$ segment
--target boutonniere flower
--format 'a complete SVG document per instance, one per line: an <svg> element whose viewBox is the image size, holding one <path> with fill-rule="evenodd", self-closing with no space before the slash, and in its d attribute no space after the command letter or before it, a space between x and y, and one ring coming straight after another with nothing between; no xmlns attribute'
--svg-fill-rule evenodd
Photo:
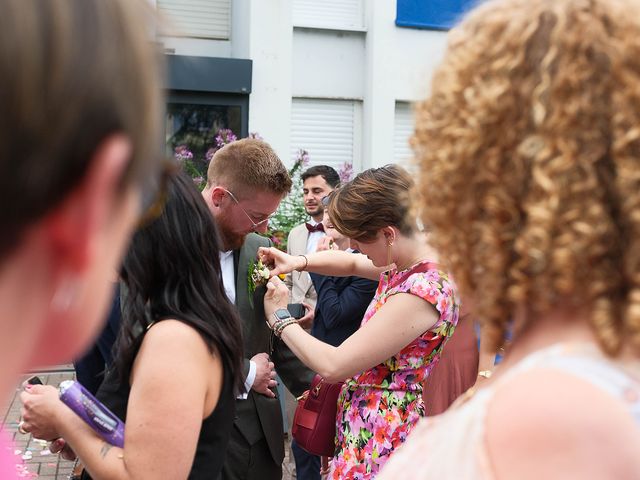
<svg viewBox="0 0 640 480"><path fill-rule="evenodd" d="M252 299L255 291L258 286L265 286L268 282L271 276L269 268L259 259L250 262L248 270L248 290L250 299ZM284 280L285 276L284 274L278 275L281 280Z"/></svg>
<svg viewBox="0 0 640 480"><path fill-rule="evenodd" d="M270 278L270 272L267 266L265 266L259 258L250 262L248 273L248 285L249 297L252 298L255 291L258 286L265 286Z"/></svg>

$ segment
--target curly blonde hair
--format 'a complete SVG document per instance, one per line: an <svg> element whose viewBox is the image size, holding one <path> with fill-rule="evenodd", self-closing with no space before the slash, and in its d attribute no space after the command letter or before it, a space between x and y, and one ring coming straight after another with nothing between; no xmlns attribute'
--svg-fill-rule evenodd
<svg viewBox="0 0 640 480"><path fill-rule="evenodd" d="M640 8L637 2L622 0L500 0L485 2L450 33L448 50L434 77L431 97L416 107L417 126L412 142L422 173L418 184L423 222L432 229L432 241L449 266L463 294L472 294L475 314L487 325L492 346L500 345L508 322L520 308L540 315L561 304L589 310L591 323L604 352L614 355L627 343L640 348Z"/></svg>

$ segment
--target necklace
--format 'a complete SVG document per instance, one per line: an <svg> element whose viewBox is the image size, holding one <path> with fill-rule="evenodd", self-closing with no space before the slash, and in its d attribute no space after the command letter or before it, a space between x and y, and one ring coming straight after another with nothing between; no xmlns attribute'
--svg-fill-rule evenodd
<svg viewBox="0 0 640 480"><path fill-rule="evenodd" d="M397 271L402 271L406 270L415 265L423 262L428 260L422 255L421 255L417 257L416 257L412 260L405 265L407 266L402 267L396 263L396 267Z"/></svg>

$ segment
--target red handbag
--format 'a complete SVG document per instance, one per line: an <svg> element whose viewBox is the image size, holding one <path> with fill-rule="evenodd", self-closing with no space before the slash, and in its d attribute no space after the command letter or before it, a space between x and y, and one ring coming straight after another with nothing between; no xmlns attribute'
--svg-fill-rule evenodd
<svg viewBox="0 0 640 480"><path fill-rule="evenodd" d="M299 446L311 454L332 457L335 451L337 400L344 382L332 383L325 382L321 376L316 374L311 383L310 388L298 400L294 416L292 428L292 435Z"/></svg>

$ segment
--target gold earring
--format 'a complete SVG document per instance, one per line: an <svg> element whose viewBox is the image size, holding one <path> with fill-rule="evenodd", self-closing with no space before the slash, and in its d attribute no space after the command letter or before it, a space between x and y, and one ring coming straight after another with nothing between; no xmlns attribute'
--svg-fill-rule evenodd
<svg viewBox="0 0 640 480"><path fill-rule="evenodd" d="M386 271L387 281L388 282L390 282L391 278L391 266L390 268L392 258L391 255L391 248L392 244L391 242L387 242L387 264L388 270Z"/></svg>

